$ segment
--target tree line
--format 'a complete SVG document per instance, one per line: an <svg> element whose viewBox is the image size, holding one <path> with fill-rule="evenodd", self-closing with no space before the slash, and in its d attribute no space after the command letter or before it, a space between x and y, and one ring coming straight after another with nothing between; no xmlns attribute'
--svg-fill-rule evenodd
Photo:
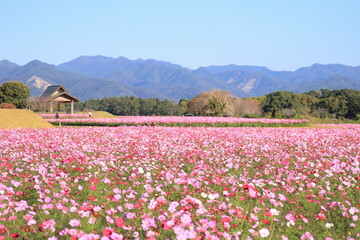
<svg viewBox="0 0 360 240"><path fill-rule="evenodd" d="M293 118L299 116L312 116L320 118L347 119L351 119L360 120L360 91L349 89L332 90L322 89L319 91L311 91L300 94L284 91L278 91L265 95L260 104L264 117L286 117Z"/></svg>
<svg viewBox="0 0 360 240"><path fill-rule="evenodd" d="M128 97L114 97L99 99L90 99L85 102L76 103L75 108L80 111L94 110L97 111L106 111L115 115L131 115L152 116L156 115L167 116L176 116L188 114L199 116L259 117L276 118L305 118L309 116L320 118L347 119L360 120L360 91L349 89L332 90L322 89L319 91L311 91L299 94L287 91L279 91L273 92L261 97L243 98L233 97L230 92L218 90L204 92L191 99L181 99L178 103L168 100L161 100L157 98L144 99L132 96ZM29 108L36 111L44 111L44 105L41 109L40 104L36 102L36 98L30 99L30 90L25 84L15 81L11 81L0 84L0 108Z"/></svg>
<svg viewBox="0 0 360 240"><path fill-rule="evenodd" d="M114 97L99 99L90 99L83 103L78 103L76 107L79 107L83 109L91 109L97 111L105 111L115 115L126 116L130 115L137 116L137 115L144 116L152 116L156 115L163 116L173 116L183 114L183 110L180 105L173 102L169 100L161 100L157 98L144 99L132 96L128 97Z"/></svg>
<svg viewBox="0 0 360 240"><path fill-rule="evenodd" d="M319 118L348 119L360 120L360 91L349 89L332 90L322 89L319 91L311 91L299 94L287 91L277 91L266 95L262 97L245 98L241 99L232 97L230 93L225 91L212 91L202 93L192 99L188 103L188 110L196 115L211 116L255 117L278 118L305 118L311 116Z"/></svg>

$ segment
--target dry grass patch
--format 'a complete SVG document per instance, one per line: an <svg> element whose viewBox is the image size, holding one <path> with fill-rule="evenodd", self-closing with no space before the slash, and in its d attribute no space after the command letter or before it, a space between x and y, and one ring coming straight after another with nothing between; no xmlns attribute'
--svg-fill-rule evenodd
<svg viewBox="0 0 360 240"><path fill-rule="evenodd" d="M113 118L117 117L105 111L92 111L91 114L92 112L92 117L95 118ZM88 114L88 112L81 112L78 114Z"/></svg>
<svg viewBox="0 0 360 240"><path fill-rule="evenodd" d="M29 110L23 109L0 109L0 129L3 128L47 128L54 127L54 126L45 120L40 117L35 113Z"/></svg>
<svg viewBox="0 0 360 240"><path fill-rule="evenodd" d="M318 124L309 124L311 125L307 128L322 128L331 129L342 128L344 127L333 126L329 126Z"/></svg>

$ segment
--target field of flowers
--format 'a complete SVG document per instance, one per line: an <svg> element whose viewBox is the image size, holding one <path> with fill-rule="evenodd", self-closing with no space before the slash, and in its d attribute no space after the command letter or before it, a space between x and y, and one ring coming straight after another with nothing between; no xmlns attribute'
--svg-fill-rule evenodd
<svg viewBox="0 0 360 240"><path fill-rule="evenodd" d="M359 239L360 181L360 128L355 126L351 128L228 128L203 128L130 126L113 128L84 127L80 128L18 129L0 131L0 239L16 238L24 239L194 239Z"/></svg>
<svg viewBox="0 0 360 240"><path fill-rule="evenodd" d="M217 126L221 127L254 126L307 126L309 122L307 119L273 119L251 118L216 117L189 117L167 116L121 116L121 117L105 119L88 118L76 119L46 119L55 125L59 125L59 124L71 126L85 126L89 125L96 126L111 126L134 125L141 125L174 126Z"/></svg>
<svg viewBox="0 0 360 240"><path fill-rule="evenodd" d="M77 118L89 118L89 114L66 114L62 113L57 115L59 116L57 117L66 119ZM37 114L41 117L47 119L52 119L56 118L56 114Z"/></svg>

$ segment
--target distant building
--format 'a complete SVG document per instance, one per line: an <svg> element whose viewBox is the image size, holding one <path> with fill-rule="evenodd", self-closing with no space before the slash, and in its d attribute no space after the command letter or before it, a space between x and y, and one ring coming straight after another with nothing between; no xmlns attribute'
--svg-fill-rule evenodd
<svg viewBox="0 0 360 240"><path fill-rule="evenodd" d="M39 98L39 100L46 102L48 102L50 106L50 111L52 114L53 110L53 104L57 105L58 109L59 112L60 110L60 106L61 104L70 103L71 105L71 114L73 114L73 102L77 102L81 101L77 98L73 96L61 85L51 85L53 86L48 86Z"/></svg>

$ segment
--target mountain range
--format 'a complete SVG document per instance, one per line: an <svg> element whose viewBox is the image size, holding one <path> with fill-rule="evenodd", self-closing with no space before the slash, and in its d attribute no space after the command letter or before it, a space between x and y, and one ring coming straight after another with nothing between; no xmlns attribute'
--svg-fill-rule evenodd
<svg viewBox="0 0 360 240"><path fill-rule="evenodd" d="M35 60L21 66L6 60L0 61L0 84L7 81L19 81L25 83L31 90L32 96L38 96L50 85L63 85L73 95L84 101L91 99L100 99L104 97L123 96L135 96L143 98L153 98L168 99L176 101L183 98L189 99L204 91L219 89L229 91L235 96L239 97L262 96L269 93L280 90L298 93L326 88L331 90L346 88L360 90L360 67L355 67L338 64L331 64L325 65L317 64L307 67L300 68L295 71L273 71L263 66L244 66L234 65L201 67L195 70L190 69L164 61L139 59L135 60L130 60L124 57L114 58L99 56L82 56L58 66Z"/></svg>

